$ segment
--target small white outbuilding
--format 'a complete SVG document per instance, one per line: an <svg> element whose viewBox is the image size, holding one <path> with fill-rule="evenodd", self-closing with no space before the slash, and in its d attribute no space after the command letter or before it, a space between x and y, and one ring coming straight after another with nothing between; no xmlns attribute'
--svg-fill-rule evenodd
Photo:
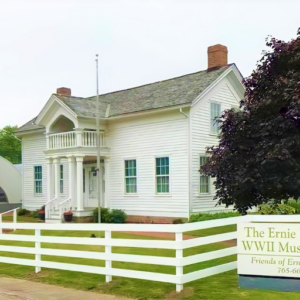
<svg viewBox="0 0 300 300"><path fill-rule="evenodd" d="M0 204L6 206L9 204L20 204L22 199L22 169L20 165L14 165L4 158L0 156Z"/></svg>

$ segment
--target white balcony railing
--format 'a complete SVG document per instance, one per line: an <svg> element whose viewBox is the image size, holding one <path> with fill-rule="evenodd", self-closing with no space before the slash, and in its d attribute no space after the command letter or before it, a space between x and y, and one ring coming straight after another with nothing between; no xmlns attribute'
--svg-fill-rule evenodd
<svg viewBox="0 0 300 300"><path fill-rule="evenodd" d="M97 145L97 136L95 131L83 131L79 132L71 131L72 132L68 132L53 134L49 135L48 138L47 147L49 150L60 149L75 147L79 146L90 147L96 147ZM104 145L104 133L100 131L100 146L103 147Z"/></svg>

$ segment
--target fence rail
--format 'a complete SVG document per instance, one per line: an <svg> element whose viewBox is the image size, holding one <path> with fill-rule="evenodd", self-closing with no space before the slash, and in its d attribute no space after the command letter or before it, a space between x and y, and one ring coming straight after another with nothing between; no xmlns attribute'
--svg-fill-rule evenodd
<svg viewBox="0 0 300 300"><path fill-rule="evenodd" d="M0 226L2 222L2 216L9 213L13 212L13 223L17 223L17 210L21 207L17 207L17 208L12 209L8 211L1 213L0 214ZM3 231L1 225L0 228L0 233L1 235ZM17 228L13 228L14 232L16 229Z"/></svg>
<svg viewBox="0 0 300 300"><path fill-rule="evenodd" d="M197 237L183 241L183 232L205 229L235 224L242 222L300 222L300 216L243 216L224 219L185 224L167 225L141 224L83 224L48 224L26 223L0 223L0 228L29 229L34 230L34 235L10 234L0 234L0 241L25 241L34 243L35 247L28 247L0 245L0 251L30 254L35 256L35 260L29 259L6 257L0 257L0 262L4 263L24 265L35 267L35 272L40 272L42 268L49 268L99 274L106 275L106 282L110 282L113 276L119 276L164 282L176 284L176 291L181 291L184 284L198 279L236 269L237 265L236 261L184 274L183 267L197 263L237 254L237 246L226 248L219 250L183 257L183 250L198 246L230 240L237 238L237 231L202 237ZM169 274L121 269L112 267L112 261L135 263L144 263L157 265L172 266L176 268L176 274ZM115 231L122 232L166 232L175 234L175 240L151 240L112 238L111 233ZM127 247L168 249L175 250L175 257L112 253L112 247ZM42 260L42 255L95 259L105 261L105 267L55 262ZM48 243L76 245L91 245L104 246L104 252L54 249L47 248L41 243ZM76 231L105 231L105 238L71 237L67 235L69 230ZM42 230L51 230L66 231L65 236L51 236L41 235Z"/></svg>

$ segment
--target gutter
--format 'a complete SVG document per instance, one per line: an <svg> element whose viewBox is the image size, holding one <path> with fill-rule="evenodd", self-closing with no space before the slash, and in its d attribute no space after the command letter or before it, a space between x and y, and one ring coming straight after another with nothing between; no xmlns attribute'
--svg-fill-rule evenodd
<svg viewBox="0 0 300 300"><path fill-rule="evenodd" d="M187 114L182 111L182 107L180 107L179 110L180 113L185 116L188 120L188 127L187 125L188 131L187 140L187 144L188 152L187 150L188 162L188 215L188 219L190 218L191 210L191 171L191 155L190 151L191 147L190 146L190 142L191 138L190 137L191 119Z"/></svg>

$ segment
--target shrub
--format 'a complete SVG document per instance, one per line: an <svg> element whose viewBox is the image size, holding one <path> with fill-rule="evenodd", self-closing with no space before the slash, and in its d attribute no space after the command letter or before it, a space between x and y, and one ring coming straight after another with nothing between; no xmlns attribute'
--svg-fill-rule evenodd
<svg viewBox="0 0 300 300"><path fill-rule="evenodd" d="M111 209L111 223L125 223L127 216L127 214L122 210L117 209L113 209L112 211Z"/></svg>
<svg viewBox="0 0 300 300"><path fill-rule="evenodd" d="M28 210L23 208L21 208L17 210L17 215L20 216L24 216L27 215L28 216L32 213Z"/></svg>
<svg viewBox="0 0 300 300"><path fill-rule="evenodd" d="M285 204L279 204L270 202L268 203L259 205L259 209L258 213L264 215L283 215L281 214L288 215L295 214L295 208L292 207L292 206Z"/></svg>
<svg viewBox="0 0 300 300"><path fill-rule="evenodd" d="M300 214L300 202L293 200L289 200L287 203L287 205L293 207L295 210L295 214Z"/></svg>
<svg viewBox="0 0 300 300"><path fill-rule="evenodd" d="M184 223L183 219L179 218L178 219L174 219L172 222L172 224L183 224Z"/></svg>
<svg viewBox="0 0 300 300"><path fill-rule="evenodd" d="M39 218L39 212L38 211L40 210L35 210L37 211L33 211L31 214L33 218Z"/></svg>
<svg viewBox="0 0 300 300"><path fill-rule="evenodd" d="M210 213L204 213L192 214L190 217L189 222L196 222L203 221L220 219L224 218L235 217L240 216L240 213L231 211L233 212L228 212Z"/></svg>
<svg viewBox="0 0 300 300"><path fill-rule="evenodd" d="M100 207L102 208L100 208L101 218L101 223L111 223L111 213L109 209L107 208ZM96 223L98 223L98 208L95 208L93 214L95 224Z"/></svg>

